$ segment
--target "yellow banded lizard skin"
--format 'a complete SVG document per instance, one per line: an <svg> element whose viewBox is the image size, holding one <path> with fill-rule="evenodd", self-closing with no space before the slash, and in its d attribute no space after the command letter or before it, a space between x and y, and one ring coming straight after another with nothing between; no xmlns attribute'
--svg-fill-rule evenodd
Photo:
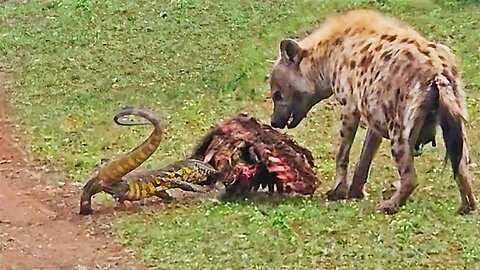
<svg viewBox="0 0 480 270"><path fill-rule="evenodd" d="M197 192L199 190L191 184L200 185L209 185L214 183L218 175L218 171L208 164L195 159L185 159L171 164L164 168L140 171L135 171L125 176L123 181L114 183L109 186L104 188L106 192L112 194L119 202L128 201L136 201L151 197L156 196L169 201L173 199L166 191L172 188L178 188L187 191Z"/></svg>

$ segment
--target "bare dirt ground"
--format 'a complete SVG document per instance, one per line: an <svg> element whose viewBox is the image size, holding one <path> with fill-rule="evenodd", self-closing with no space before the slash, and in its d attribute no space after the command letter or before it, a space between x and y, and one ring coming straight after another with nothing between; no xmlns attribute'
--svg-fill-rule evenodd
<svg viewBox="0 0 480 270"><path fill-rule="evenodd" d="M114 211L102 211L96 215L85 217L77 216L79 199L79 188L67 185L60 187L49 182L50 176L32 162L21 146L21 138L15 135L15 127L8 104L5 85L11 80L11 75L0 67L0 269L149 269L146 265L142 264L120 246L114 243L108 234L109 221L113 219Z"/></svg>

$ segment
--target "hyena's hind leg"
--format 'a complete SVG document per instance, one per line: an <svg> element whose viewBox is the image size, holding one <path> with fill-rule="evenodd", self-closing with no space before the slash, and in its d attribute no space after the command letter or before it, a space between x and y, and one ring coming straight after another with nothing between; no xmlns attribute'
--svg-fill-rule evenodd
<svg viewBox="0 0 480 270"><path fill-rule="evenodd" d="M378 208L380 211L389 214L395 214L398 210L398 208L404 205L409 197L418 185L417 180L416 170L414 166L414 147L425 120L426 113L420 107L411 109L412 112L417 112L417 115L411 115L404 118L405 119L409 119L404 121L409 124L399 123L394 123L393 130L389 131L391 135L391 153L395 163L400 179L400 186L390 199L381 202Z"/></svg>
<svg viewBox="0 0 480 270"><path fill-rule="evenodd" d="M460 191L461 201L461 205L457 211L457 213L462 215L470 213L472 211L476 210L476 199L473 193L472 187L471 176L469 173L465 173L466 170L457 176L455 176L458 187ZM468 164L460 164L460 166L464 166L467 170Z"/></svg>
<svg viewBox="0 0 480 270"><path fill-rule="evenodd" d="M444 137L444 141L448 152L451 156L452 168L454 172L454 178L460 191L461 205L457 211L458 214L467 214L476 209L476 199L473 193L472 182L472 177L468 167L469 157L468 140L465 132L466 128L464 124L456 124L453 119L449 119L449 121L443 121L442 126ZM457 148L461 148L462 154L455 153ZM454 164L455 160L458 160L458 167ZM445 118L452 116L443 116ZM461 141L460 145L457 144ZM454 126L458 125L458 127Z"/></svg>
<svg viewBox="0 0 480 270"><path fill-rule="evenodd" d="M404 139L397 139L392 140L392 155L395 162L398 173L400 177L400 188L395 192L391 198L380 203L378 209L382 212L389 214L395 214L398 210L399 207L403 206L408 198L417 186L417 179L416 172L414 167L413 150Z"/></svg>
<svg viewBox="0 0 480 270"><path fill-rule="evenodd" d="M327 199L333 201L347 198L348 188L347 176L348 170L350 150L359 125L360 115L356 109L344 107L341 117L341 127L337 137L338 145L336 157L336 178L334 186L326 193Z"/></svg>
<svg viewBox="0 0 480 270"><path fill-rule="evenodd" d="M366 184L372 161L380 146L382 141L382 136L377 132L369 128L366 135L365 140L362 147L360 158L356 165L353 176L352 182L349 188L348 195L348 199L362 199L365 197L364 188L365 184Z"/></svg>

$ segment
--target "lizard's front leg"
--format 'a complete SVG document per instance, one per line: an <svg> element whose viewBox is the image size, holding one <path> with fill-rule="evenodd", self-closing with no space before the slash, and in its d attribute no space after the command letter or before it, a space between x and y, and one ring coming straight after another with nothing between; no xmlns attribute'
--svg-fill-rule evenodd
<svg viewBox="0 0 480 270"><path fill-rule="evenodd" d="M172 196L168 193L165 191L158 191L154 194L158 197L164 202L167 203L172 203L176 201L176 198Z"/></svg>
<svg viewBox="0 0 480 270"><path fill-rule="evenodd" d="M349 154L359 123L360 115L356 108L352 108L344 107L341 117L341 124L337 139L338 149L337 147L336 162L336 178L334 186L326 193L328 200L334 200L346 199L348 190L347 176L349 161Z"/></svg>

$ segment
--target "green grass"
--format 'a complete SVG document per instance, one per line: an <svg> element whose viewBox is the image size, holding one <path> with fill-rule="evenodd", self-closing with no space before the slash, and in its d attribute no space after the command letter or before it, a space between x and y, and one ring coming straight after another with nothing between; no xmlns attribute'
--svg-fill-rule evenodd
<svg viewBox="0 0 480 270"><path fill-rule="evenodd" d="M110 158L131 149L149 133L149 129L128 129L115 126L111 119L121 105L145 105L160 114L166 125L166 136L159 149L146 164L147 167L161 166L186 155L199 138L216 122L242 111L248 111L268 122L271 109L266 78L271 63L277 54L278 41L284 37L301 37L329 13L356 7L375 7L394 15L413 25L428 37L450 45L459 57L469 99L471 153L474 161L479 160L480 141L476 135L480 122L480 52L478 40L480 25L480 6L474 1L372 1L242 1L231 0L219 1L178 0L166 1L47 1L5 2L0 11L1 58L15 70L16 80L9 92L29 150L37 158L45 160L71 180L83 183L103 158ZM374 213L375 205L380 199L383 184L396 178L387 143L383 144L374 164L368 187L369 199L358 203L326 203L321 196L332 183L334 168L335 115L331 107L323 103L317 106L299 128L288 131L314 152L318 165L317 174L323 182L315 199L300 202L286 201L278 205L261 203L239 204L205 204L180 207L163 213L142 213L114 220L114 233L117 239L150 263L164 269L311 269L326 268L361 269L404 268L469 269L480 268L479 222L476 216L459 217L454 214L458 201L458 192L448 169L442 172L443 147L427 148L423 156L416 160L420 186L400 213L392 217ZM364 130L358 134L352 153L352 164L358 155ZM475 179L480 178L479 170L474 166ZM480 194L480 187L475 183L476 194Z"/></svg>

